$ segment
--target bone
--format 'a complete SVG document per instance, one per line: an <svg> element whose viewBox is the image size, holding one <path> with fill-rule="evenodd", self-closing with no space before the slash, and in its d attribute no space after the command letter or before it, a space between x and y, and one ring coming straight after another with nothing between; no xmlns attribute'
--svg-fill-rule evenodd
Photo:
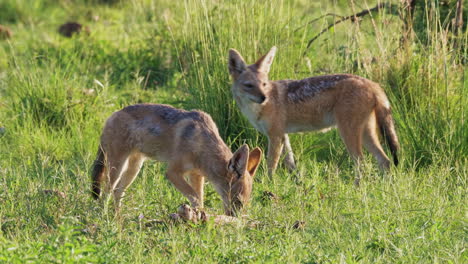
<svg viewBox="0 0 468 264"><path fill-rule="evenodd" d="M246 222L248 227L254 227L258 226L259 222L257 221L244 221L244 219L225 215L218 215L206 214L205 212L195 208L191 208L188 204L183 204L178 208L177 213L170 214L170 218L175 221L182 221L196 223L210 221L208 220L213 219L214 223L218 225L233 224L238 225L242 225ZM245 215L241 216L245 218Z"/></svg>

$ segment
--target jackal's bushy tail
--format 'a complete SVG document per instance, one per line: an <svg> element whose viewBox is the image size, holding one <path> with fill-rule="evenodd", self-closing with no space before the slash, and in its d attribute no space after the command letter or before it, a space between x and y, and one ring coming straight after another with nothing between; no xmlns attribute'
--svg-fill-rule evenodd
<svg viewBox="0 0 468 264"><path fill-rule="evenodd" d="M101 184L104 179L105 159L104 153L100 145L99 147L96 159L94 162L93 166L92 177L92 197L95 199L99 198L101 190Z"/></svg>
<svg viewBox="0 0 468 264"><path fill-rule="evenodd" d="M390 149L393 159L395 166L399 164L397 153L399 149L399 143L395 129L394 122L391 113L391 109L386 107L383 103L379 102L375 110L377 117L377 122L380 129L381 133L388 145Z"/></svg>

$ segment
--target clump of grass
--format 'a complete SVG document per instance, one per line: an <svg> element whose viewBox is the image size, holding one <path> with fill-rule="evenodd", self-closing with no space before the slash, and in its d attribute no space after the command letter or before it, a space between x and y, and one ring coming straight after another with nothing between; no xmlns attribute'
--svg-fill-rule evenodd
<svg viewBox="0 0 468 264"><path fill-rule="evenodd" d="M13 23L18 21L22 19L24 10L21 10L19 3L16 1L2 1L2 3L0 3L0 23Z"/></svg>
<svg viewBox="0 0 468 264"><path fill-rule="evenodd" d="M404 153L412 153L412 157L408 157L408 161L425 166L440 159L440 155L454 161L457 157L465 155L468 151L464 142L466 138L466 126L464 113L467 100L463 94L466 90L465 72L457 66L449 65L447 61L440 61L440 57L435 57L428 54L420 56L416 55L407 61L395 60L389 70L387 80L392 91L393 106L394 112L397 117L400 137L404 142Z"/></svg>

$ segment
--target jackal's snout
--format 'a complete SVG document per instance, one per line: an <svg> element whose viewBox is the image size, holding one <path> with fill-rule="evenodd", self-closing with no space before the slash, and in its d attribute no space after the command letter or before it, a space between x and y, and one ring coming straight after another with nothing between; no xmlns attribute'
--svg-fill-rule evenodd
<svg viewBox="0 0 468 264"><path fill-rule="evenodd" d="M266 99L267 98L263 95L250 95L248 96L250 100L256 103L262 104Z"/></svg>
<svg viewBox="0 0 468 264"><path fill-rule="evenodd" d="M260 104L264 102L266 98L263 94L259 99L258 103L260 103Z"/></svg>
<svg viewBox="0 0 468 264"><path fill-rule="evenodd" d="M231 208L229 208L225 210L225 214L229 216L236 217L239 215L241 215L241 211L244 209L244 205L240 202L237 203L232 205Z"/></svg>

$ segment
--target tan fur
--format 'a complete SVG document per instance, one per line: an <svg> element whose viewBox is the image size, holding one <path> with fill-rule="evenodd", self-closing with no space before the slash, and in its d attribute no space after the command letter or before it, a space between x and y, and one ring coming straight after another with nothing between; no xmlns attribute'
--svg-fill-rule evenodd
<svg viewBox="0 0 468 264"><path fill-rule="evenodd" d="M107 120L101 136L100 148L93 172L93 193L96 198L100 196L100 183L107 178L106 193L113 192L116 209L120 208L123 195L138 173L145 159L149 158L168 163L166 175L169 180L190 202L192 207L199 208L203 207L203 187L205 178L213 184L217 192L221 195L224 205L226 214L230 215L234 214L248 202L251 195L253 178L261 158L261 150L256 148L250 152L247 145L243 145L233 154L220 137L216 125L208 114L200 111L188 111L177 109L167 105L147 104L140 104L127 107L115 113ZM187 183L185 176L189 179Z"/></svg>
<svg viewBox="0 0 468 264"><path fill-rule="evenodd" d="M274 174L284 143L286 156L285 165L291 170L296 169L292 152L287 133L302 132L317 130L325 131L332 127L337 126L340 134L351 156L358 163L362 156L362 143L376 157L381 167L385 169L389 167L390 162L378 140L377 125L386 133L396 162L396 151L398 147L398 142L390 113L390 107L387 97L379 85L367 79L358 76L347 74L338 74L313 77L301 80L288 80L270 81L267 76L276 51L274 46L267 54L258 60L255 64L247 65L241 55L236 50L230 49L229 54L229 72L233 79L232 92L239 107L255 128L268 137L269 142L267 155L269 175Z"/></svg>

